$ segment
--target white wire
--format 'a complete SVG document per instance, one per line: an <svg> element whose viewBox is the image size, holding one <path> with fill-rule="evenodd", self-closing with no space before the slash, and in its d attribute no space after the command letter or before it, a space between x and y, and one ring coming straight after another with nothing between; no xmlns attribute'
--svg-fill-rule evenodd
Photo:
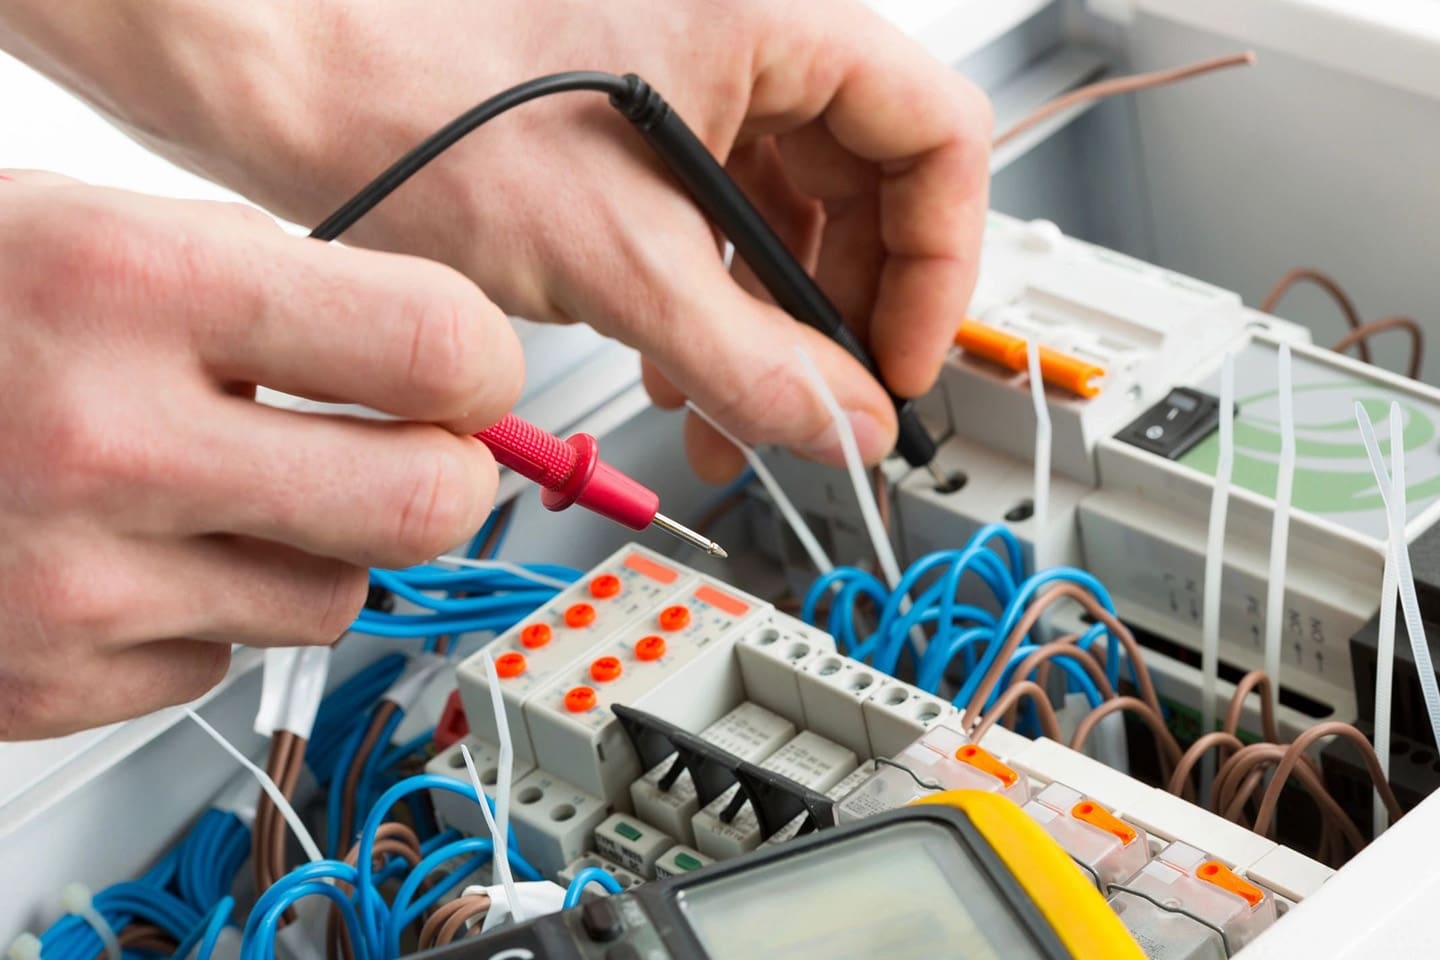
<svg viewBox="0 0 1440 960"><path fill-rule="evenodd" d="M484 801L485 793L468 747L462 743L461 748L468 774L492 837L495 868L517 923L525 920L508 858L509 802L513 769L513 747L504 705L504 696L491 651L487 648L481 651L499 739L499 758L495 797L495 809L493 813Z"/></svg>
<svg viewBox="0 0 1440 960"><path fill-rule="evenodd" d="M1400 601L1405 615L1407 631L1418 676L1435 739L1440 745L1440 687L1435 680L1432 663L1415 592L1408 547L1404 537L1405 513L1403 484L1397 489L1396 478L1387 473L1368 412L1357 402L1355 406L1357 420L1370 463L1387 512L1387 552L1394 565ZM1398 405L1392 405L1392 458L1398 452L1400 457L1399 470L1403 482L1403 428L1398 425ZM1393 669L1393 649L1391 670L1385 670L1377 655L1377 693L1378 689L1378 674L1390 674ZM1388 738L1389 710L1385 714ZM1378 750L1378 719L1377 715L1377 754ZM1388 486L1391 495L1385 495Z"/></svg>
<svg viewBox="0 0 1440 960"><path fill-rule="evenodd" d="M568 582L531 570L517 564L503 560L477 559L447 554L435 557L434 562L447 565L485 570L496 570L506 572L542 585L562 589L572 586Z"/></svg>
<svg viewBox="0 0 1440 960"><path fill-rule="evenodd" d="M802 346L797 345L795 349L803 369L811 381L817 395L830 413L838 435L847 468L858 500L861 513L881 569L891 589L897 588L900 578L900 570L892 547L881 520L873 489L868 481L851 424L813 360Z"/></svg>
<svg viewBox="0 0 1440 960"><path fill-rule="evenodd" d="M1440 747L1440 686L1437 682L1415 588L1405 528L1408 513L1402 413L1398 403L1392 401L1390 408L1390 437L1392 468L1390 504L1392 552L1396 559L1399 595L1414 659L1431 723L1434 742Z"/></svg>
<svg viewBox="0 0 1440 960"><path fill-rule="evenodd" d="M1281 443L1272 524L1265 618L1264 653L1264 667L1270 681L1272 705L1278 708L1280 685L1282 634L1285 614L1284 603L1289 530L1295 461L1295 441L1291 354L1288 342L1279 345L1277 372L1280 435Z"/></svg>
<svg viewBox="0 0 1440 960"><path fill-rule="evenodd" d="M1228 501L1233 470L1234 354L1228 351L1223 357L1220 375L1218 420L1219 448L1209 514L1204 572L1202 610L1202 735L1214 731L1217 715L1218 661L1224 540L1228 513ZM1214 754L1208 751L1201 779L1208 785L1214 770Z"/></svg>
<svg viewBox="0 0 1440 960"><path fill-rule="evenodd" d="M1030 388L1035 418L1034 469L1032 504L1032 527L1034 531L1032 538L1033 568L1039 571L1049 560L1042 547L1047 533L1048 509L1051 478L1052 427L1041 369L1038 342L1034 338L1027 340L1027 357Z"/></svg>
<svg viewBox="0 0 1440 960"><path fill-rule="evenodd" d="M227 752L255 777L295 835L306 855L313 863L325 859L303 822L287 798L265 771L254 763L232 744L217 730L190 707L185 707L184 712Z"/></svg>
<svg viewBox="0 0 1440 960"><path fill-rule="evenodd" d="M1385 511L1387 528L1376 658L1374 733L1374 747L1383 773L1388 781L1390 772L1391 711L1398 583L1398 571L1395 559L1393 526L1391 520L1387 487L1391 482L1383 463L1379 446L1370 417L1360 401L1354 404L1357 423ZM1388 825L1388 814L1376 789L1372 806L1372 826L1376 837Z"/></svg>
<svg viewBox="0 0 1440 960"><path fill-rule="evenodd" d="M687 401L686 406L740 451L815 566L819 573L829 573L833 568L833 563L788 496L760 456L692 402Z"/></svg>

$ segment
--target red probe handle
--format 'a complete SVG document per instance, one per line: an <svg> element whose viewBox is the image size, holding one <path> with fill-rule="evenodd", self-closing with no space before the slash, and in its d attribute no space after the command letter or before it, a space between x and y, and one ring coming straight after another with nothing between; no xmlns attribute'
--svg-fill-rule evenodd
<svg viewBox="0 0 1440 960"><path fill-rule="evenodd" d="M497 462L548 490L563 488L570 480L576 468L579 455L577 450L558 437L508 412L500 421L475 435L491 450Z"/></svg>
<svg viewBox="0 0 1440 960"><path fill-rule="evenodd" d="M542 502L547 509L558 511L577 504L633 529L643 530L653 522L659 506L658 495L599 459L598 443L593 436L581 433L563 440L512 414L508 414L493 426L474 435L489 447L498 463L520 474L543 488Z"/></svg>

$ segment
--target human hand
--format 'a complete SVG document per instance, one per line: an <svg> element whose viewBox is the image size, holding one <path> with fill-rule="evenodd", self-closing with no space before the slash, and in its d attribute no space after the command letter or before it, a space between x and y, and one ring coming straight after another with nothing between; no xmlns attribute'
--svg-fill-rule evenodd
<svg viewBox="0 0 1440 960"><path fill-rule="evenodd" d="M512 406L522 378L522 355L505 316L460 275L435 263L287 237L265 215L237 205L165 200L76 184L53 176L11 171L0 185L0 393L7 424L0 436L0 611L0 740L52 736L193 699L224 676L233 642L260 645L329 644L343 633L365 600L368 565L409 565L448 548L479 527L491 505L497 477L489 452L466 434L490 424ZM255 383L310 397L364 404L415 422L366 421L273 409L253 402Z"/></svg>
<svg viewBox="0 0 1440 960"><path fill-rule="evenodd" d="M274 2L197 5L148 30L166 35L143 59L167 80L139 86L120 65L95 99L130 106L130 124L153 145L296 221L314 224L401 154L480 99L539 74L581 68L640 73L715 152L871 347L887 385L905 396L930 388L972 291L987 196L990 114L982 94L854 0L704 0L577 2L573 0L442 0L418 6L367 0L326 0L302 5ZM749 442L783 443L825 460L839 457L829 420L795 363L793 344L806 345L851 416L865 457L873 461L891 449L894 413L879 385L837 346L768 305L743 269L738 286L724 270L708 225L632 130L597 94L570 94L526 105L470 136L372 211L345 239L440 259L474 278L505 310L534 319L587 322L646 354L645 381L659 404L674 407L687 396ZM708 479L721 479L741 467L737 453L694 417L686 429L691 460ZM137 1L128 24L163 16ZM224 37L224 69L204 48Z"/></svg>

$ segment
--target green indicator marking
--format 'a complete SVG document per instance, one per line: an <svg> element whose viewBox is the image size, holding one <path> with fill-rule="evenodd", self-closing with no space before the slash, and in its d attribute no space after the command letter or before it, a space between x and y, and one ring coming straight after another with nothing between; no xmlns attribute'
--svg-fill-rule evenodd
<svg viewBox="0 0 1440 960"><path fill-rule="evenodd" d="M615 832L626 839L633 841L637 841L643 836L642 831L631 825L625 822L621 821L615 824Z"/></svg>
<svg viewBox="0 0 1440 960"><path fill-rule="evenodd" d="M682 870L687 871L697 869L703 866L702 862L693 856L682 852L675 856L673 862L676 867Z"/></svg>

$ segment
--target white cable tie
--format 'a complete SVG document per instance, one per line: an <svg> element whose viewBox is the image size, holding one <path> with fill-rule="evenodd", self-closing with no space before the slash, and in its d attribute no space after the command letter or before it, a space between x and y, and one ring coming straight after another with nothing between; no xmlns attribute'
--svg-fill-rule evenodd
<svg viewBox="0 0 1440 960"><path fill-rule="evenodd" d="M1034 466L1032 505L1032 549L1034 570L1041 570L1049 558L1043 549L1048 529L1048 510L1051 476L1052 426L1041 368L1038 340L1031 338L1026 341L1029 382L1035 419Z"/></svg>
<svg viewBox="0 0 1440 960"><path fill-rule="evenodd" d="M481 653L496 723L499 742L499 757L495 798L496 808L493 815L485 801L483 788L467 745L462 744L461 749L470 779L492 837L495 867L510 904L515 905L517 922L524 920L523 911L515 892L515 884L508 857L508 819L509 797L513 772L513 747L504 706L504 696L491 651L487 647Z"/></svg>
<svg viewBox="0 0 1440 960"><path fill-rule="evenodd" d="M1282 644L1281 639L1285 616L1284 600L1291 506L1296 455L1290 346L1282 342L1279 347L1277 369L1277 392L1281 446L1273 511L1265 617L1264 652L1264 668L1270 680L1272 705L1278 708L1281 683L1280 677Z"/></svg>
<svg viewBox="0 0 1440 960"><path fill-rule="evenodd" d="M1402 484L1397 489L1396 478L1386 471L1370 417L1360 402L1354 406L1362 438L1387 513L1388 533L1387 552L1394 562L1400 600L1413 657L1435 740L1440 745L1440 686L1435 679L1432 662L1415 591L1408 547L1405 537L1405 505L1399 501L1405 493L1403 485L1403 441L1392 434L1392 455L1400 453L1399 473ZM1391 411L1392 429L1403 434L1403 429L1398 426L1398 404Z"/></svg>
<svg viewBox="0 0 1440 960"><path fill-rule="evenodd" d="M1440 748L1440 686L1437 682L1416 592L1405 529L1408 512L1402 413L1398 402L1391 401L1389 422L1392 468L1390 505L1392 552L1396 558L1398 587L1410 643L1432 728L1433 742Z"/></svg>
<svg viewBox="0 0 1440 960"><path fill-rule="evenodd" d="M1218 412L1219 448L1208 521L1202 600L1202 735L1214 731L1217 717L1218 675L1218 650L1220 630L1224 543L1228 513L1229 492L1233 473L1234 381L1235 353L1226 351L1221 365ZM1215 766L1213 753L1207 752L1202 772L1202 798L1209 787Z"/></svg>
<svg viewBox="0 0 1440 960"><path fill-rule="evenodd" d="M409 658L406 666L402 673L383 694L381 699L395 704L400 711L408 713L416 701L438 674L450 664L446 656L433 652L424 652Z"/></svg>
<svg viewBox="0 0 1440 960"><path fill-rule="evenodd" d="M481 927L482 935L503 923L512 916L527 916L542 916L559 912L564 908L566 888L551 881L543 880L516 884L512 893L502 886L472 886L465 889L462 895L483 894L489 896L491 903ZM516 908L512 910L511 904L515 904Z"/></svg>
<svg viewBox="0 0 1440 960"><path fill-rule="evenodd" d="M303 822L287 798L265 771L247 757L210 724L190 707L185 707L184 712L227 752L253 775L270 798L295 835L306 855L313 863L325 859Z"/></svg>
<svg viewBox="0 0 1440 960"><path fill-rule="evenodd" d="M122 949L115 931L101 913L95 908L90 890L79 882L67 884L61 892L60 901L61 907L68 913L79 916L93 929L103 944L108 960L122 960Z"/></svg>
<svg viewBox="0 0 1440 960"><path fill-rule="evenodd" d="M9 960L41 960L41 954L42 944L40 938L29 932L21 932L12 942L8 948L6 955Z"/></svg>
<svg viewBox="0 0 1440 960"><path fill-rule="evenodd" d="M868 480L851 424L812 358L801 345L794 347L802 368L810 380L816 394L831 415L839 440L847 469L858 500L861 514L870 537L880 567L890 588L895 590L900 580L900 571L893 548L885 532L873 490Z"/></svg>
<svg viewBox="0 0 1440 960"><path fill-rule="evenodd" d="M572 585L568 582L539 572L529 570L518 564L503 560L481 559L446 554L436 557L434 562L447 565L484 570L496 570L506 572L520 578L526 579L541 585L562 590Z"/></svg>
<svg viewBox="0 0 1440 960"><path fill-rule="evenodd" d="M687 400L686 406L740 451L800 543L819 573L829 573L833 568L833 564L816 537L766 464L754 449L741 441L695 404Z"/></svg>

